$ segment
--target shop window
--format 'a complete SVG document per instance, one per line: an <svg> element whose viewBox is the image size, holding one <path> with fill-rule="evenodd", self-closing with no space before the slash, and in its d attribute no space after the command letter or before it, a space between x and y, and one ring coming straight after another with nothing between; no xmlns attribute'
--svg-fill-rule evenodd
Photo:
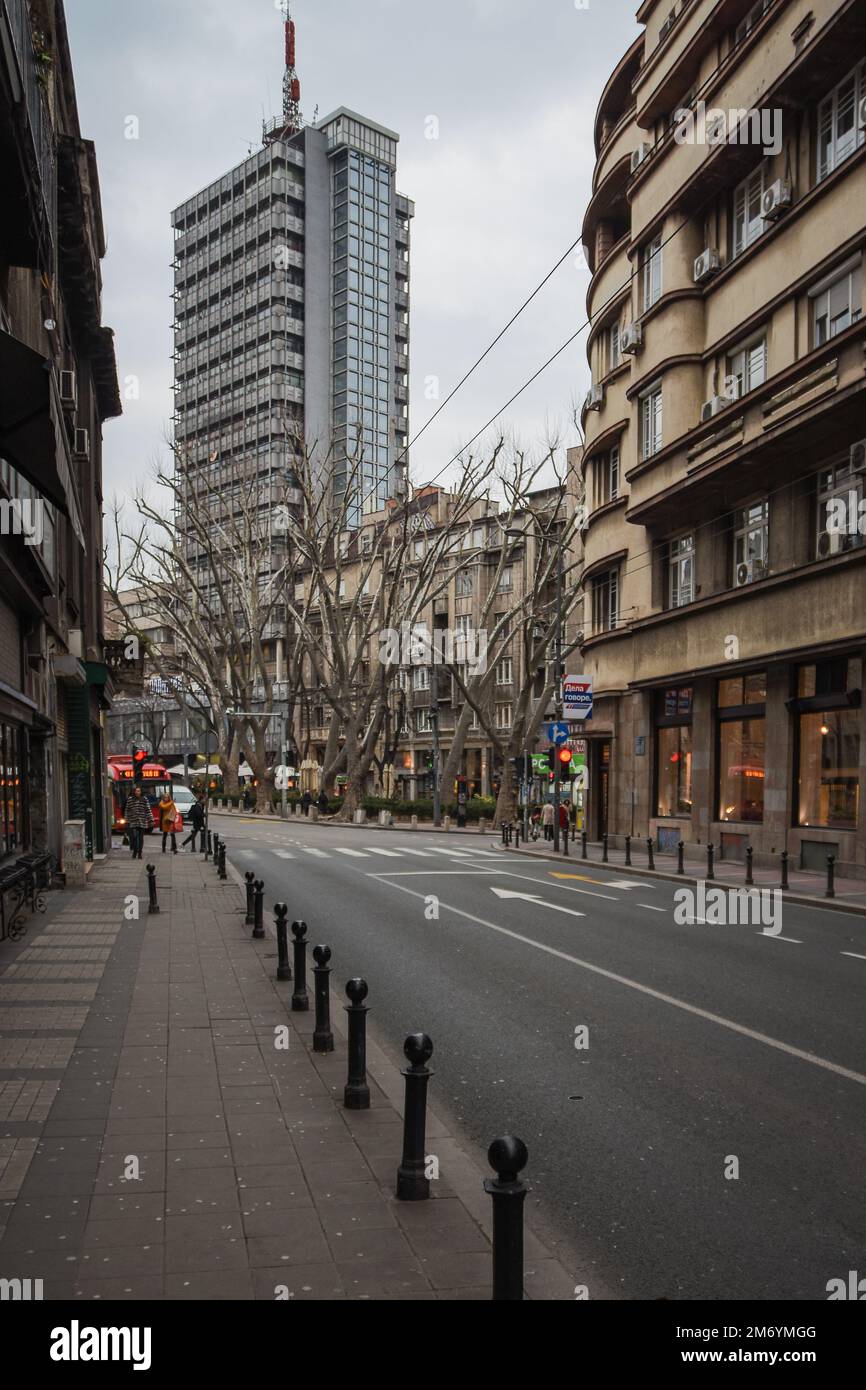
<svg viewBox="0 0 866 1390"><path fill-rule="evenodd" d="M0 754L2 761L0 768L0 790L2 797L0 816L0 855L19 855L25 847L24 806L23 787L24 775L22 731L14 725L0 724Z"/></svg>
<svg viewBox="0 0 866 1390"><path fill-rule="evenodd" d="M717 816L720 821L760 823L763 819L765 772L765 724L766 674L762 672L747 676L720 680L717 687L718 737L717 786Z"/></svg>
<svg viewBox="0 0 866 1390"><path fill-rule="evenodd" d="M855 829L859 818L859 783L862 663L860 659L841 657L802 666L797 673L795 708L798 714L797 753L798 823L802 826Z"/></svg>
<svg viewBox="0 0 866 1390"><path fill-rule="evenodd" d="M691 687L672 687L658 693L656 709L656 816L661 817L689 816L692 809L692 722L693 691Z"/></svg>

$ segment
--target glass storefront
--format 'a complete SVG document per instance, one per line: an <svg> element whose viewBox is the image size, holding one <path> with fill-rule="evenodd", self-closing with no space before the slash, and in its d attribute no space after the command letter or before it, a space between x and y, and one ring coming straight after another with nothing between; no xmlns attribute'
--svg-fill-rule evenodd
<svg viewBox="0 0 866 1390"><path fill-rule="evenodd" d="M766 770L765 747L765 728L766 674L762 672L719 681L717 703L718 731L718 755L717 816L720 821L761 823L764 812L764 786Z"/></svg>
<svg viewBox="0 0 866 1390"><path fill-rule="evenodd" d="M0 791L2 795L2 811L0 815L0 858L10 855L20 855L26 846L26 832L24 822L24 782L25 778L23 732L18 726L0 723L0 754L2 773L0 780Z"/></svg>
<svg viewBox="0 0 866 1390"><path fill-rule="evenodd" d="M674 687L656 693L656 816L661 817L687 816L691 814L693 797L692 784L693 765L691 724L692 720L693 692L692 687Z"/></svg>
<svg viewBox="0 0 866 1390"><path fill-rule="evenodd" d="M855 829L858 823L859 801L860 711L855 709L800 714L799 746L799 825L846 829Z"/></svg>

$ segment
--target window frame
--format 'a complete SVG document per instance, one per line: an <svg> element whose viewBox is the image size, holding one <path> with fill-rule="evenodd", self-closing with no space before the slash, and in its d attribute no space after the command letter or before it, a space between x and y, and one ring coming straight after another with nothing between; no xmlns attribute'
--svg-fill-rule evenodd
<svg viewBox="0 0 866 1390"><path fill-rule="evenodd" d="M663 238L661 233L658 233L642 247L640 256L642 313L645 313L659 301L663 293L662 264L662 248Z"/></svg>
<svg viewBox="0 0 866 1390"><path fill-rule="evenodd" d="M695 535L693 531L688 531L668 540L667 551L667 605L669 610L686 607L695 601L696 594L695 573ZM682 582L682 573L684 568L688 568L691 576L687 587Z"/></svg>
<svg viewBox="0 0 866 1390"><path fill-rule="evenodd" d="M866 60L860 60L826 95L818 104L816 111L815 142L815 182L821 183L862 146L866 141L866 132L857 125L857 114L860 102L866 94ZM839 116L839 94L846 84L853 81L852 110L853 114L851 147L843 152L839 152L838 120ZM829 115L829 140L826 159L822 162L822 132L827 120Z"/></svg>
<svg viewBox="0 0 866 1390"><path fill-rule="evenodd" d="M646 461L658 454L663 446L663 392L662 383L659 379L643 391L639 396L640 406L640 453L641 461ZM656 406L651 405L655 400Z"/></svg>
<svg viewBox="0 0 866 1390"><path fill-rule="evenodd" d="M751 185L756 179L759 183L758 202L759 210L762 206L764 193L767 186L767 161L763 161L734 187L732 199L731 258L735 259L759 239L764 233L767 225L761 212L757 218L749 218L748 213L752 192ZM742 219L738 213L738 201L742 193ZM742 220L742 237L738 234Z"/></svg>

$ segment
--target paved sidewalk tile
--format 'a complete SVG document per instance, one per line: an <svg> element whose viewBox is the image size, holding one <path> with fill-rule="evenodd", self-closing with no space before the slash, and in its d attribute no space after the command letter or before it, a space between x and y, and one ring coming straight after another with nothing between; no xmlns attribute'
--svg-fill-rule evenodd
<svg viewBox="0 0 866 1390"><path fill-rule="evenodd" d="M22 942L0 946L0 1278L42 1278L48 1300L473 1300L490 1297L491 1254L480 1175L433 1114L430 1122L443 1162L434 1200L415 1204L397 1203L392 1190L402 1142L402 1120L371 1073L372 1110L344 1112L345 1039L338 1033L336 1053L321 1059L311 1053L312 1016L288 1011L292 985L276 983L274 939L252 942L235 880L222 883L198 855L156 860L160 913L148 915L145 869L119 850L91 873L86 891L50 895L47 917L32 921ZM527 1293L536 1298L571 1298L573 1283L549 1251L529 1235ZM124 912L129 895L140 898L140 919L128 921Z"/></svg>

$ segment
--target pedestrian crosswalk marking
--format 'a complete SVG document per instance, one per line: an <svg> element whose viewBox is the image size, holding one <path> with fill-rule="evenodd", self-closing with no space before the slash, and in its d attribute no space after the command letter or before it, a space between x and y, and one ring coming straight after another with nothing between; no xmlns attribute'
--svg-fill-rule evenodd
<svg viewBox="0 0 866 1390"><path fill-rule="evenodd" d="M303 852L315 857L320 857L325 858L330 856L326 852L309 846L301 846Z"/></svg>
<svg viewBox="0 0 866 1390"><path fill-rule="evenodd" d="M431 850L422 850L414 848L405 847L401 847L402 853L403 853L418 857L430 857Z"/></svg>
<svg viewBox="0 0 866 1390"><path fill-rule="evenodd" d="M373 847L365 847L365 851L368 853L377 854L386 857L400 857L399 852Z"/></svg>
<svg viewBox="0 0 866 1390"><path fill-rule="evenodd" d="M272 851L275 855L277 857L284 860L292 860L296 857L288 852L281 850Z"/></svg>
<svg viewBox="0 0 866 1390"><path fill-rule="evenodd" d="M368 857L366 853L349 848L344 848L338 847L335 852L351 857L364 858Z"/></svg>

